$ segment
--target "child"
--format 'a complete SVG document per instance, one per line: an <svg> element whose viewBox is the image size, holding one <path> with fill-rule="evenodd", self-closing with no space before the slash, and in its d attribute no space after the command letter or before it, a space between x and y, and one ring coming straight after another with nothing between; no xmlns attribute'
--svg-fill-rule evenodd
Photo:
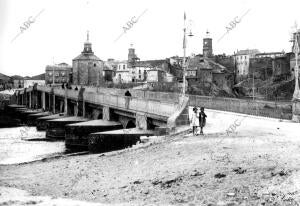
<svg viewBox="0 0 300 206"><path fill-rule="evenodd" d="M193 129L193 135L197 135L197 127L199 127L198 115L197 114L197 110L194 106L193 111L191 118L190 122L191 120L191 125Z"/></svg>
<svg viewBox="0 0 300 206"><path fill-rule="evenodd" d="M206 122L206 118L207 116L204 112L204 107L201 107L201 110L199 114L199 125L201 129L200 134L201 135L202 134L203 136L203 127L205 127Z"/></svg>

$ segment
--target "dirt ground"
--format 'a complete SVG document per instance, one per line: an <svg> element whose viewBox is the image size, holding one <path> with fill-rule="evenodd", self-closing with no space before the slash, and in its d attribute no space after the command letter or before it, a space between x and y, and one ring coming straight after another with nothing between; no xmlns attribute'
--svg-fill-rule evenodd
<svg viewBox="0 0 300 206"><path fill-rule="evenodd" d="M128 150L119 153L99 154L66 157L20 165L0 166L0 187L11 187L25 190L34 195L46 195L56 198L65 198L103 203L139 205L244 205L298 205L300 201L300 128L299 124L252 118L245 118L233 133L217 132L210 129L211 125L208 120L207 133L203 136L181 135L165 138L162 142L145 147ZM223 128L227 127L236 120L231 117Z"/></svg>

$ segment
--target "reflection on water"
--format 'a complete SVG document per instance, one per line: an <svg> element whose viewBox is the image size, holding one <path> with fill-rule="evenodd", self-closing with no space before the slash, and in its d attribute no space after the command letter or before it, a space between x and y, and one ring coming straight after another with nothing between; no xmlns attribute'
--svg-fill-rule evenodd
<svg viewBox="0 0 300 206"><path fill-rule="evenodd" d="M37 131L35 127L30 127L24 126L26 127L2 128L0 128L0 164L13 164L27 162L36 160L51 156L65 152L65 146L64 141L54 142L43 141L45 138L45 132ZM41 141L27 141L31 139L38 139Z"/></svg>

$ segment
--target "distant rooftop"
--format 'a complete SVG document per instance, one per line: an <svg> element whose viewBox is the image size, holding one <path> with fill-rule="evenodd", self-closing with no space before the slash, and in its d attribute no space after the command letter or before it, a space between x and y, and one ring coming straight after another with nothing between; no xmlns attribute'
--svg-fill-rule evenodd
<svg viewBox="0 0 300 206"><path fill-rule="evenodd" d="M168 61L165 59L161 59L159 60L153 60L139 61L135 62L134 65L136 67L158 67L162 65L164 63Z"/></svg>
<svg viewBox="0 0 300 206"><path fill-rule="evenodd" d="M255 49L248 49L244 50L241 50L237 51L236 55L246 55L259 53L259 50Z"/></svg>

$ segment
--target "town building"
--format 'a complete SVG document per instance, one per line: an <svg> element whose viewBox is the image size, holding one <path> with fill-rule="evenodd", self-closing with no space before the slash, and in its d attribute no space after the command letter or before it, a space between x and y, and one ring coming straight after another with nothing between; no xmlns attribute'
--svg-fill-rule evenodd
<svg viewBox="0 0 300 206"><path fill-rule="evenodd" d="M114 59L111 58L109 59L108 60L104 62L104 80L105 82L109 82L113 81L114 76L115 77L118 66L119 61L114 60Z"/></svg>
<svg viewBox="0 0 300 206"><path fill-rule="evenodd" d="M66 63L61 63L59 64L52 65L48 65L46 66L45 75L45 84L65 84L71 82L72 78L72 67Z"/></svg>
<svg viewBox="0 0 300 206"><path fill-rule="evenodd" d="M234 59L236 67L236 76L238 81L239 81L248 77L249 72L250 58L254 58L257 53L259 53L260 52L256 49L245 49L247 50L243 50L237 51L234 55Z"/></svg>
<svg viewBox="0 0 300 206"><path fill-rule="evenodd" d="M280 74L281 73L286 69L284 63L286 56L284 52L269 52L267 53L258 53L253 56L255 57L250 58L248 77L253 77L257 79L266 80ZM287 74L282 74L285 75Z"/></svg>
<svg viewBox="0 0 300 206"><path fill-rule="evenodd" d="M132 82L132 78L130 70L127 65L127 61L126 60L124 61L119 61L117 65L117 68L115 77L113 78L113 82L117 84L122 83L128 83Z"/></svg>
<svg viewBox="0 0 300 206"><path fill-rule="evenodd" d="M260 53L255 54L255 58L263 58L267 57L271 58L280 57L284 56L285 52L283 51L281 52L274 52Z"/></svg>
<svg viewBox="0 0 300 206"><path fill-rule="evenodd" d="M96 56L92 50L92 45L89 41L89 34L87 34L87 39L85 43L84 44L84 49L81 53L80 55L73 59L72 67L73 69L72 77L73 79L73 84L78 85L90 85L99 86L104 80L104 74L103 76L104 68L104 62Z"/></svg>
<svg viewBox="0 0 300 206"><path fill-rule="evenodd" d="M8 76L1 73L0 74L0 91L13 88L13 82L12 78Z"/></svg>
<svg viewBox="0 0 300 206"><path fill-rule="evenodd" d="M171 82L175 80L174 76L170 72L170 63L169 59L153 60L140 61L140 60L135 53L135 49L131 46L128 51L128 61L123 61L119 63L116 71L116 75L114 78L114 83L132 83L145 82L143 83L150 82Z"/></svg>
<svg viewBox="0 0 300 206"><path fill-rule="evenodd" d="M33 76L30 78L28 78L24 79L24 88L27 88L31 86L34 86L35 84L43 86L41 85L45 85L45 73L39 75Z"/></svg>
<svg viewBox="0 0 300 206"><path fill-rule="evenodd" d="M132 68L136 61L140 60L135 53L135 49L134 49L132 44L131 43L128 53L128 68Z"/></svg>
<svg viewBox="0 0 300 206"><path fill-rule="evenodd" d="M15 75L11 76L11 78L13 82L13 88L24 88L24 77L18 75Z"/></svg>
<svg viewBox="0 0 300 206"><path fill-rule="evenodd" d="M135 82L144 82L142 81L152 82L156 81L157 82L163 82L168 81L167 74L169 71L168 64L168 60L164 59L162 60L154 60L138 61L133 65L131 69L132 77L132 81ZM150 77L149 75L150 72Z"/></svg>
<svg viewBox="0 0 300 206"><path fill-rule="evenodd" d="M216 85L220 84L221 86L225 81L226 83L226 73L228 73L227 68L215 62L211 59L203 57L199 56L201 55L196 55L196 56L189 59L189 65L186 71L186 77L189 84L189 85L196 84L215 83Z"/></svg>
<svg viewBox="0 0 300 206"><path fill-rule="evenodd" d="M273 63L273 59L270 57L262 57L264 56L257 58L250 58L249 69L248 77L249 77L262 80L266 80L272 77Z"/></svg>
<svg viewBox="0 0 300 206"><path fill-rule="evenodd" d="M279 57L275 57L273 60L272 65L273 75L273 79L274 81L279 80L287 80L291 78L290 60L293 53L288 53L283 56Z"/></svg>
<svg viewBox="0 0 300 206"><path fill-rule="evenodd" d="M203 38L203 56L207 58L209 58L213 57L213 52L212 41L212 37L211 39L210 34L207 30L206 35L206 36L207 37Z"/></svg>

